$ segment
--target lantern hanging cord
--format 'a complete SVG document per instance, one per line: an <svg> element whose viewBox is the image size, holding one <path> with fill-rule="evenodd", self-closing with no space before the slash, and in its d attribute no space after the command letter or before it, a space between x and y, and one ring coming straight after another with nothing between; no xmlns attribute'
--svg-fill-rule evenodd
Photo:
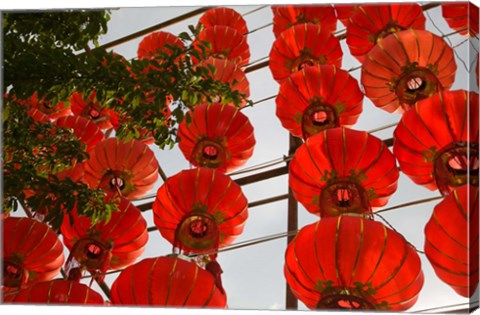
<svg viewBox="0 0 480 315"><path fill-rule="evenodd" d="M379 214L374 212L373 214L377 216L391 229L397 233L401 235L403 235L403 234L398 232L384 217ZM413 247L414 250L418 253L425 254L425 252L418 249L417 248L416 246L407 240L405 238L405 240L409 245Z"/></svg>

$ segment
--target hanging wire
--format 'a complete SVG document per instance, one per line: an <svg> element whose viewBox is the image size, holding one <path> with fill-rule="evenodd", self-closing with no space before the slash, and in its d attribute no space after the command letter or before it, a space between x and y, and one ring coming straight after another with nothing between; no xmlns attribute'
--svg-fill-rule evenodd
<svg viewBox="0 0 480 315"><path fill-rule="evenodd" d="M434 27L446 40L450 46L451 47L453 48L453 44L449 37L444 34L431 17L428 11L425 12L428 18ZM453 49L453 51L458 60L462 63L466 71L469 72L469 68L461 57L460 57L455 49Z"/></svg>
<svg viewBox="0 0 480 315"><path fill-rule="evenodd" d="M243 35L248 35L260 30L261 30L273 25L273 23L268 23L253 30L249 31L245 34Z"/></svg>
<svg viewBox="0 0 480 315"><path fill-rule="evenodd" d="M249 167L233 172L226 174L229 176L233 176L242 174L262 169L280 164L290 160L293 156L284 156L284 157L269 161Z"/></svg>
<svg viewBox="0 0 480 315"><path fill-rule="evenodd" d="M410 202L394 206L380 210L379 210L375 212L377 214L386 212L406 207L417 205L434 201L438 200L443 199L443 196L436 196L438 197L434 197L423 199Z"/></svg>
<svg viewBox="0 0 480 315"><path fill-rule="evenodd" d="M373 212L374 217L375 216L378 216L390 229L401 235L402 235L398 230L394 228L392 224L381 215L376 212ZM406 242L413 247L414 250L418 253L425 254L425 252L420 250L412 243L405 239Z"/></svg>
<svg viewBox="0 0 480 315"><path fill-rule="evenodd" d="M380 131L394 127L398 125L398 122L397 122L395 123L394 123L386 125L373 129L372 129L368 131L367 132L371 134L371 133L375 133L379 131Z"/></svg>
<svg viewBox="0 0 480 315"><path fill-rule="evenodd" d="M244 17L249 15L253 13L264 9L270 7L270 5L265 5L261 6L245 13L242 16Z"/></svg>
<svg viewBox="0 0 480 315"><path fill-rule="evenodd" d="M448 311L456 311L454 310L448 310L453 307L458 307L467 306L471 308L478 307L478 302L476 303L466 303L454 304L437 307L426 309L419 310L415 311L406 311L409 313L423 313L429 311L439 311L443 310Z"/></svg>

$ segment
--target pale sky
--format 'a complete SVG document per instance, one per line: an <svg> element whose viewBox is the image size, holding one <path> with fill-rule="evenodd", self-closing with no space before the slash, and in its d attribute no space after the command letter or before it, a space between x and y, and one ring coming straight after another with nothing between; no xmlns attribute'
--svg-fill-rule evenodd
<svg viewBox="0 0 480 315"><path fill-rule="evenodd" d="M227 295L227 301L230 309L284 309L285 297L285 282L283 274L284 254L286 246L286 238L218 254L218 260L224 271L222 278ZM271 99L241 111L249 117L255 130L256 144L254 153L245 168L280 158L288 154L288 132L284 130L275 114L275 101ZM192 10L192 7L152 7L114 10L109 25L109 34L101 38L100 43L105 43ZM237 243L287 231L287 200L249 209L249 216L243 234L237 239ZM382 214L407 240L423 251L424 238L423 229L430 216L434 205L440 201L436 201L388 212ZM423 310L435 307L467 303L468 299L461 297L434 275L433 270L423 254L419 254L425 278L425 283L417 303L408 312ZM398 114L390 114L377 108L365 97L363 107L363 112L353 129L367 131L397 122L402 117ZM250 202L286 193L288 185L287 175L244 186L242 190ZM250 83L251 99L255 101L274 95L278 92L279 85L273 80L269 68L265 68L246 74ZM391 198L386 207L435 196L439 196L439 192L431 192L417 185L401 173L397 191ZM274 39L272 27L270 26L248 35L248 42L252 61L268 56ZM191 167L177 148L170 151L154 150L159 162L168 177ZM169 254L172 246L163 239L158 231L150 232L149 243L143 257L153 257ZM244 16L250 31L272 22L272 10L268 7ZM441 16L441 11L438 7L428 11L427 20L427 29L438 35L442 35L431 23L430 16L443 34L452 32ZM141 37L112 49L128 59L135 57ZM466 81L467 71L457 59L457 75L455 84L451 90L467 89ZM162 30L176 34L188 30L187 25L197 23L199 15ZM341 43L344 56L342 68L347 70L360 65L350 55L344 39ZM308 212L299 204L299 227L315 222L318 218ZM259 4L250 6L229 6L242 14L257 8ZM382 139L390 138L395 128L391 128L373 134ZM456 48L459 57L466 60L467 42ZM448 37L453 44L461 42L466 38L456 35ZM149 226L153 226L152 215L151 211L144 213ZM359 81L361 70L349 72ZM232 177L235 179L257 173L252 172ZM117 275L113 275L106 278L107 283L111 283ZM299 301L299 310L306 310L305 306ZM337 30L344 30L343 25L339 21ZM163 183L160 178L153 192ZM130 1L132 7L140 5ZM285 165L280 163L272 168ZM97 286L96 291L102 293ZM214 0L207 3L214 4Z"/></svg>

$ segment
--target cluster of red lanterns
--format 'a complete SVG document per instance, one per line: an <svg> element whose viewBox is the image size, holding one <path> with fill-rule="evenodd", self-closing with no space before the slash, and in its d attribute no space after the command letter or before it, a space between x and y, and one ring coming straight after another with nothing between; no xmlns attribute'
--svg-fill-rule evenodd
<svg viewBox="0 0 480 315"><path fill-rule="evenodd" d="M415 4L272 6L274 38L269 64L273 78L280 84L276 104L276 114L284 128L303 141L289 164L289 184L295 199L320 220L302 228L286 248L284 274L292 293L310 309L406 310L415 304L424 282L420 259L415 248L398 232L374 220L375 211L384 207L397 188L400 170L416 184L438 191L444 198L435 207L425 230L425 254L439 278L464 297L470 297L478 286L478 118L478 94L462 90L450 91L455 79L456 65L452 48L440 37L425 30L425 19L421 6ZM47 224L31 218L4 218L2 294L5 302L22 303L58 303L104 305L103 297L79 281L88 272L101 282L107 270L122 270L112 286L111 305L227 308L227 296L221 281L222 270L216 259L219 249L232 243L243 231L248 215L248 202L240 186L227 174L244 165L253 155L255 140L253 126L241 110L247 103L236 106L225 101L221 95L211 95L185 114L190 117L178 126L179 148L192 167L169 177L158 190L152 207L154 223L163 237L172 244L172 254L138 261L148 241L147 222L133 202L146 195L158 181L159 164L149 146L151 135L127 141L105 136L108 129L116 129L124 117L98 103L94 89L88 96L75 92L70 97L70 105L61 103L54 107L34 95L23 103L29 107L29 114L38 121L50 121L64 128L70 128L89 154L89 159L55 175L68 177L104 191L107 200L114 200L119 210L105 223L96 223L74 210L71 217L66 216L60 230L63 242ZM208 68L214 78L249 98L249 83L243 69L250 61L246 23L240 14L229 8L213 8L205 12L199 20L200 32L191 47L207 53L204 59L191 58L196 65ZM364 96L386 112L403 114L394 132L393 152L379 139L367 132L352 129L362 112ZM186 48L182 40L169 32L155 32L143 38L138 48L138 59L153 59L172 52L169 47ZM472 6L442 5L442 13L451 28L467 36L478 36L478 27L467 24L478 19L478 9ZM338 19L346 26L346 42L351 53L361 64L361 84L341 67L343 52L335 33ZM55 279L64 265L66 279ZM70 256L64 257L64 247L68 248ZM210 46L201 48L203 41L208 41ZM158 71L154 66L144 71Z"/></svg>
<svg viewBox="0 0 480 315"><path fill-rule="evenodd" d="M243 101L238 107L213 93L185 114L190 118L181 122L178 129L179 147L184 156L193 167L169 177L158 190L152 207L154 218L154 223L163 237L172 244L172 255L145 259L126 268L113 283L111 301L113 305L204 307L226 308L227 303L226 293L221 282L222 270L216 259L219 248L231 244L242 231L248 216L248 203L240 187L226 173L241 167L252 156L255 143L253 128L248 118L239 110L248 103ZM224 8L214 8L206 11L199 20L200 32L191 46L200 51L203 41L208 41L211 45L205 49L204 59L192 58L195 66L206 67L213 79L229 85L232 90L242 93L247 99L250 93L248 81L242 67L248 63L250 56L247 40L247 28L242 16L232 9ZM166 35L172 44L178 40Z"/></svg>
<svg viewBox="0 0 480 315"><path fill-rule="evenodd" d="M462 296L471 297L478 283L478 204L478 164L478 94L464 91L448 91L455 79L456 65L452 48L440 37L426 31L422 7L416 4L382 4L372 5L272 6L275 41L271 49L269 66L273 77L280 85L276 101L278 118L291 135L302 139L304 143L297 149L289 166L289 184L295 198L310 212L320 217L318 223L303 227L287 248L284 272L292 293L310 309L371 309L406 310L415 304L424 282L419 258L414 247L395 231L374 220L375 210L385 206L396 189L400 170L418 184L434 190L439 189L445 199L438 205L425 229L425 253L439 278L451 286ZM365 132L351 129L361 113L364 94L378 107L386 111L404 114L394 133L393 152L379 139ZM342 68L342 51L334 33L336 22L331 23L336 11L339 20L346 26L346 42L351 54L361 63L361 82L364 92L360 90L358 83ZM449 25L457 31L461 28L459 19L450 18ZM456 207L458 213L447 218L447 207ZM464 34L469 34L468 20L463 18ZM441 6L447 21L449 6ZM463 6L462 16L467 14L467 8ZM474 235L467 235L468 225ZM451 5L451 10L459 10L458 6ZM468 261L469 254L476 258Z"/></svg>

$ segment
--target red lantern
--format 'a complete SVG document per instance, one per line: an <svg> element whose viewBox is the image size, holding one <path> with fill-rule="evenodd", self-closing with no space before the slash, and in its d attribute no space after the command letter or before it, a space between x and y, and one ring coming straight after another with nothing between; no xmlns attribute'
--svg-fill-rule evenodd
<svg viewBox="0 0 480 315"><path fill-rule="evenodd" d="M207 68L213 79L229 85L232 90L244 95L245 99L237 106L243 107L247 104L247 100L250 95L249 82L243 70L234 63L228 60L224 59L219 59L210 57L206 60L198 64L203 67ZM222 95L210 95L213 99L212 102L217 103L222 103ZM213 72L210 68L210 66L213 66L215 70ZM207 102L206 98L203 102Z"/></svg>
<svg viewBox="0 0 480 315"><path fill-rule="evenodd" d="M138 59L153 59L160 56L160 54L165 54L169 55L173 52L171 48L167 46L177 47L180 49L184 49L185 47L184 43L176 36L168 32L158 31L159 32L154 32L149 35L145 36L139 44L137 51Z"/></svg>
<svg viewBox="0 0 480 315"><path fill-rule="evenodd" d="M179 147L186 159L191 163L196 166L215 168L223 172L229 172L245 164L253 154L255 143L254 130L247 117L236 108L228 105L216 104L202 104L195 107L191 116L191 122L189 125L185 120L180 124L178 133L179 141Z"/></svg>
<svg viewBox="0 0 480 315"><path fill-rule="evenodd" d="M379 310L401 311L409 308L415 304L424 281L420 258L413 248L399 233L387 228L383 224L357 216L342 215L335 218L322 219L316 223L305 226L287 247L284 274L293 294L311 309L336 309Z"/></svg>
<svg viewBox="0 0 480 315"><path fill-rule="evenodd" d="M307 66L318 64L330 64L341 67L343 53L338 39L327 29L319 25L305 23L294 26L281 33L279 37L274 42L269 57L270 57L269 66L274 79L279 83L287 79L290 74L298 71Z"/></svg>
<svg viewBox="0 0 480 315"><path fill-rule="evenodd" d="M60 117L70 115L71 111L70 107L64 102L60 102L55 105L52 105L51 101L48 101L43 98L39 99L37 92L33 92L35 93L27 100L18 101L26 105L30 108L29 115L36 120L41 122L54 121Z"/></svg>
<svg viewBox="0 0 480 315"><path fill-rule="evenodd" d="M242 16L236 11L230 8L222 7L214 8L208 10L200 17L199 21L203 26L205 28L213 27L217 25L226 26L230 27L236 30L239 34L244 35L248 34L248 29L245 21Z"/></svg>
<svg viewBox="0 0 480 315"><path fill-rule="evenodd" d="M459 90L438 93L431 97L417 103L413 109L404 114L394 132L394 144L393 151L398 160L401 170L417 184L432 190L439 189L443 195L448 194L454 187L466 184L469 180L472 185L478 185L478 131L479 99L476 93Z"/></svg>
<svg viewBox="0 0 480 315"><path fill-rule="evenodd" d="M116 124L118 124L118 115L114 111L99 103L96 99L96 92L94 89L86 99L80 92L74 92L69 98L71 105L71 109L74 114L87 118L91 120L97 124L102 130L112 128Z"/></svg>
<svg viewBox="0 0 480 315"><path fill-rule="evenodd" d="M152 207L154 215L154 222L163 237L175 246L186 252L192 252L199 253L225 246L233 242L236 237L241 234L248 216L247 201L240 187L226 175L213 169L198 168L196 169L184 170L168 179L159 189Z"/></svg>
<svg viewBox="0 0 480 315"><path fill-rule="evenodd" d="M26 285L41 281L51 280L59 273L64 261L63 246L56 233L44 223L29 218L9 217L3 221L3 251L1 251L1 256L3 263L3 275L2 284L5 290L19 288Z"/></svg>
<svg viewBox="0 0 480 315"><path fill-rule="evenodd" d="M399 174L393 155L381 140L365 132L340 127L327 130L309 138L296 152L290 164L289 175L289 183L295 198L310 212L322 217L335 216L344 213L358 213L369 212L370 208L376 208L384 206L392 194L396 191Z"/></svg>
<svg viewBox="0 0 480 315"><path fill-rule="evenodd" d="M84 268L94 274L100 273L101 274L110 269L116 270L131 264L143 253L148 239L147 224L139 209L126 199L119 197L112 197L120 199L114 203L118 206L119 211L112 212L111 217L108 222L102 222L96 223L90 218L78 215L76 208L72 213L72 218L65 216L61 229L65 245L70 249L70 256L67 262L67 266L73 259L79 265L73 267L81 269Z"/></svg>
<svg viewBox="0 0 480 315"><path fill-rule="evenodd" d="M442 38L427 31L410 29L392 34L383 40L370 50L362 67L361 82L365 90L365 95L371 99L375 106L387 111L401 113L410 109L417 101L429 97L437 92L451 87L455 79L456 67L453 50Z"/></svg>
<svg viewBox="0 0 480 315"><path fill-rule="evenodd" d="M479 8L475 4L468 2L464 2L456 1L454 2L442 2L441 5L442 11L442 15L449 27L463 35L467 35L471 37L474 37L479 34Z"/></svg>
<svg viewBox="0 0 480 315"><path fill-rule="evenodd" d="M356 79L350 76L348 72L331 65L316 65L307 67L289 76L281 85L276 101L276 115L281 120L282 126L295 136L303 139L327 129L341 126L349 127L355 124L363 109L363 95Z"/></svg>
<svg viewBox="0 0 480 315"><path fill-rule="evenodd" d="M71 129L73 130L73 134L83 143L86 145L86 151L91 151L96 144L104 139L104 135L99 127L92 121L86 118L79 116L73 115L75 116L64 116L57 119L56 123L59 127Z"/></svg>
<svg viewBox="0 0 480 315"><path fill-rule="evenodd" d="M338 20L346 27L347 27L350 21L350 18L358 7L359 5L338 4L334 4L334 6Z"/></svg>
<svg viewBox="0 0 480 315"><path fill-rule="evenodd" d="M362 5L358 7L352 15L346 31L346 42L349 47L351 53L358 61L363 62L371 49L380 41L384 38L393 33L411 28L416 29L425 30L425 19L421 6L417 4L396 3L398 4L390 4Z"/></svg>
<svg viewBox="0 0 480 315"><path fill-rule="evenodd" d="M94 188L100 188L107 192L114 193L118 193L131 200L141 197L151 190L158 178L158 163L152 150L145 144L138 140L133 139L129 141L121 140L114 138L109 138L97 144L94 149L90 154L90 158L84 163L85 170L84 181Z"/></svg>
<svg viewBox="0 0 480 315"><path fill-rule="evenodd" d="M306 23L318 24L328 32L333 32L336 30L337 22L334 9L332 5L303 5L305 6L297 5L290 5L286 6L272 6L273 18L273 32L276 38L285 30L295 25Z"/></svg>
<svg viewBox="0 0 480 315"><path fill-rule="evenodd" d="M226 295L216 286L214 278L211 273L199 267L196 263L188 261L175 256L165 256L167 257L147 258L131 266L122 271L112 285L111 294L112 305L141 306L182 307L195 307L222 308L226 308Z"/></svg>
<svg viewBox="0 0 480 315"><path fill-rule="evenodd" d="M466 185L455 188L452 193L435 206L432 216L425 227L425 252L426 256L433 267L436 274L440 279L451 287L460 295L468 298L472 296L478 286L479 276L478 263L479 265L479 248L478 244L479 234L479 218L478 187Z"/></svg>
<svg viewBox="0 0 480 315"><path fill-rule="evenodd" d="M14 296L11 302L25 304L56 304L79 305L104 305L104 301L101 295L85 285L74 281L58 279L46 282L40 282L32 285L22 290Z"/></svg>
<svg viewBox="0 0 480 315"><path fill-rule="evenodd" d="M250 52L248 44L245 37L233 28L221 25L218 25L209 27L202 30L192 44L200 54L201 50L200 46L202 41L210 42L210 47L204 47L207 57L212 57L220 59L226 59L233 62L238 66L244 66L248 64L250 57ZM194 63L198 63L199 61L195 56L191 56Z"/></svg>

